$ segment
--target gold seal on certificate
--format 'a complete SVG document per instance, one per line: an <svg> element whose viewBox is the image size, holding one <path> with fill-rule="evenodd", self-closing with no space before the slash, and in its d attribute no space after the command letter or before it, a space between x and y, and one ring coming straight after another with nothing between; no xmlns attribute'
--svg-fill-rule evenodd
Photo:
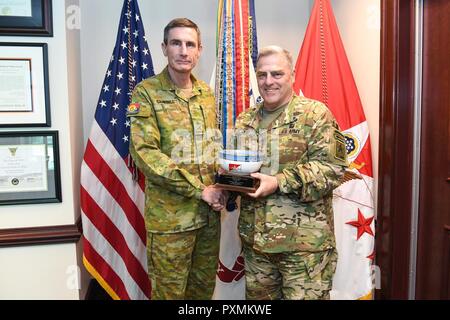
<svg viewBox="0 0 450 320"><path fill-rule="evenodd" d="M243 192L247 193L256 191L259 185L259 180L251 176L250 173L258 172L263 162L258 152L246 150L239 150L227 149L219 152L219 161L220 167L225 171L216 174L216 186L226 190L233 191Z"/></svg>
<svg viewBox="0 0 450 320"><path fill-rule="evenodd" d="M32 1L30 0L0 0L0 15L3 16L9 16L28 17L32 17Z"/></svg>
<svg viewBox="0 0 450 320"><path fill-rule="evenodd" d="M0 145L0 193L15 192L44 191L48 190L47 175L46 146L43 144L39 144L35 145Z"/></svg>

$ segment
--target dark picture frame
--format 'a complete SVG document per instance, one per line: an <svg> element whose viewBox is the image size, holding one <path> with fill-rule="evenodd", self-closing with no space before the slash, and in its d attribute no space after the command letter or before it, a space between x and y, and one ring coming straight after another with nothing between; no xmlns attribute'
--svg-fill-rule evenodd
<svg viewBox="0 0 450 320"><path fill-rule="evenodd" d="M0 86L0 128L5 127L50 127L51 123L48 66L48 49L46 43L36 43L0 42L0 82L8 85Z"/></svg>
<svg viewBox="0 0 450 320"><path fill-rule="evenodd" d="M12 9L6 6L2 8L0 6L0 36L46 36L53 37L52 0L20 0L24 2L30 1L27 10L20 10L20 4L15 4Z"/></svg>
<svg viewBox="0 0 450 320"><path fill-rule="evenodd" d="M58 131L16 131L12 132L0 132L0 205L34 204L43 203L53 203L62 202L60 168L59 145Z"/></svg>

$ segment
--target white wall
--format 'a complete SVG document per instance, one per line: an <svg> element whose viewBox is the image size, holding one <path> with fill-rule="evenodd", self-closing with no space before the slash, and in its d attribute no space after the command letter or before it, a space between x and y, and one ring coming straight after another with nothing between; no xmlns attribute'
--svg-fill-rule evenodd
<svg viewBox="0 0 450 320"><path fill-rule="evenodd" d="M257 24L258 46L261 48L270 45L278 45L290 51L294 60L294 65L298 56L307 26L309 19L311 8L312 10L313 1L280 0L276 2L268 0L259 1L255 0L255 7Z"/></svg>
<svg viewBox="0 0 450 320"><path fill-rule="evenodd" d="M66 31L67 39L66 43L67 53L67 66L68 92L69 109L70 131L70 145L72 152L72 172L74 178L72 182L73 187L74 203L75 211L78 219L80 212L80 176L82 157L84 153L83 126L82 90L81 71L81 54L80 25L81 21L80 12L79 0L66 0ZM82 260L83 254L82 241L80 240L75 248L76 252L77 266L79 266L79 283L80 285L79 298L85 298L91 277L83 266Z"/></svg>
<svg viewBox="0 0 450 320"><path fill-rule="evenodd" d="M76 244L53 244L51 245L22 247L8 247L0 249L0 300L7 299L18 299L23 300L28 299L75 300L80 299L79 290L79 278L78 273L80 270L77 264L76 249Z"/></svg>

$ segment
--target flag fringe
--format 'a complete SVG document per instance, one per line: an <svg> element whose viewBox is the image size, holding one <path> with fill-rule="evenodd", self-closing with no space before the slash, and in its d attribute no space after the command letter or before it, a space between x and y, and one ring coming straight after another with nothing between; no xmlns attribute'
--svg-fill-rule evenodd
<svg viewBox="0 0 450 320"><path fill-rule="evenodd" d="M101 286L114 300L120 300L120 298L115 292L107 283L103 278L97 271L89 262L85 256L84 254L83 256L83 263L85 267L87 270L91 275Z"/></svg>
<svg viewBox="0 0 450 320"><path fill-rule="evenodd" d="M368 294L357 299L358 300L373 300L373 296L372 292L369 292Z"/></svg>

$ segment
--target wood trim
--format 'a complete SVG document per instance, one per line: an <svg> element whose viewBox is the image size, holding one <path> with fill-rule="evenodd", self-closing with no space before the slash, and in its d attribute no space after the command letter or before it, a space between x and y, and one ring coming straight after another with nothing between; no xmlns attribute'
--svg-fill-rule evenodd
<svg viewBox="0 0 450 320"><path fill-rule="evenodd" d="M449 300L450 298L450 225L444 225L445 234L444 247L443 263L442 276L441 297L439 297L443 300Z"/></svg>
<svg viewBox="0 0 450 320"><path fill-rule="evenodd" d="M449 40L450 30L450 2L446 0L423 1L423 64L421 126L420 174L419 215L417 263L416 299L441 299L444 292L448 290L448 283L445 277L449 275L448 262L449 257L448 236L443 229L450 221L450 187L446 181L450 173L449 153L450 135L449 131L450 127L450 76L449 72L450 64L449 58L450 44Z"/></svg>
<svg viewBox="0 0 450 320"><path fill-rule="evenodd" d="M17 246L21 246L49 244L64 243L78 242L82 234L82 228L81 219L78 219L77 223L72 225L43 226L43 227L14 228L8 229L0 229L0 247Z"/></svg>
<svg viewBox="0 0 450 320"><path fill-rule="evenodd" d="M413 153L414 75L414 0L381 0L381 8L380 115L379 172L377 226L376 224L376 264L380 267L381 289L376 291L376 299L408 299L411 218Z"/></svg>

